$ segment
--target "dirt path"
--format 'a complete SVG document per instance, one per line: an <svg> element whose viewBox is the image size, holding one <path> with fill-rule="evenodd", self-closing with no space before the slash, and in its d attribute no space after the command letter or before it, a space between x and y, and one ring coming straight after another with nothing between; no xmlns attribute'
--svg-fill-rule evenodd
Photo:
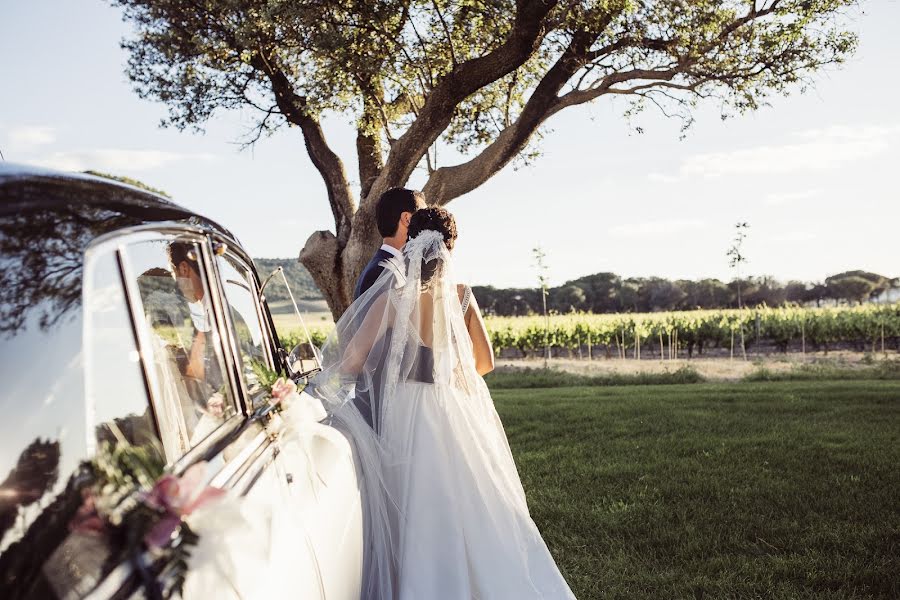
<svg viewBox="0 0 900 600"><path fill-rule="evenodd" d="M789 371L804 365L824 365L843 368L861 368L867 366L868 354L855 352L841 351L841 352L797 354L777 355L770 355L759 357L748 357L747 362L737 358L733 360L726 358L704 358L668 360L600 359L594 360L562 358L553 358L549 363L551 367L569 372L587 375L599 375L613 373L633 374L642 372L653 373L671 372L685 366L693 368L709 381L736 381L762 368L775 372ZM542 359L528 358L530 359L498 359L496 363L498 367L511 368L542 368L545 363Z"/></svg>

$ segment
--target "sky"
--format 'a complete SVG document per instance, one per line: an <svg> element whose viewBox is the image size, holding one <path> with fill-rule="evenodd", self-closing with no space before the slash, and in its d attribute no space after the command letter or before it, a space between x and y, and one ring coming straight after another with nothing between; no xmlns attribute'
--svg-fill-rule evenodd
<svg viewBox="0 0 900 600"><path fill-rule="evenodd" d="M900 0L867 0L851 27L860 33L860 49L845 66L818 74L814 90L771 99L771 106L723 122L714 106L702 106L686 139L680 140L678 123L649 110L631 125L621 115L626 106L620 99L602 98L591 105L564 110L549 121L540 159L519 169L507 168L478 189L448 205L458 221L457 269L471 285L536 286L532 247L543 247L552 286L594 272L611 271L626 276L731 279L726 254L736 221L749 222L746 274L815 282L843 270L863 269L900 277L900 194L896 183L900 159L900 85L892 73L900 48L895 28L900 21ZM0 150L7 161L75 171L92 169L135 178L168 192L176 202L230 227L253 257L295 257L312 231L334 228L323 185L307 156L299 130L287 127L242 152L239 143L250 124L249 114L237 111L215 115L202 134L159 128L166 106L137 97L123 71L127 57L118 43L131 32L119 9L99 0L0 0ZM339 114L324 120L326 134L353 174L354 132ZM409 183L418 188L425 183L421 171Z"/></svg>

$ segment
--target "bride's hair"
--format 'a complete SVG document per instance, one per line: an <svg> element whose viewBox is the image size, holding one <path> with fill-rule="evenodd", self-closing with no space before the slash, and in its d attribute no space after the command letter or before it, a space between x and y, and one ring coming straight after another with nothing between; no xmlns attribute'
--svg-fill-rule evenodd
<svg viewBox="0 0 900 600"><path fill-rule="evenodd" d="M448 250L452 250L457 237L457 232L455 220L452 214L444 208L430 207L417 210L411 217L408 229L408 237L411 241L424 231L435 231L441 234ZM424 289L439 275L438 268L439 261L435 259L427 261L423 258L423 262L421 270L421 283Z"/></svg>
<svg viewBox="0 0 900 600"><path fill-rule="evenodd" d="M454 245L457 238L457 231L455 219L451 213L445 209L436 207L430 207L417 210L411 217L408 229L408 237L411 241L422 232L428 230L437 231L443 234L446 247L452 251Z"/></svg>

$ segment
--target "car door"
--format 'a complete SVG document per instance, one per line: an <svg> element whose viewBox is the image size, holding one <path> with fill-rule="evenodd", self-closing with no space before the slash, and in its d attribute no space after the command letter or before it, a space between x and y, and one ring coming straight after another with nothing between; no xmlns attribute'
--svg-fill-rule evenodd
<svg viewBox="0 0 900 600"><path fill-rule="evenodd" d="M310 583L298 597L338 600L359 598L362 573L362 504L351 447L346 438L333 428L318 421L317 410L305 410L320 403L302 391L294 406L286 406L284 418L276 417L267 422L267 427L273 438L273 465L263 471L251 494L263 494L288 508L304 542L295 563L298 569L315 569L300 580ZM265 306L260 300L259 283L249 258L223 241L214 241L216 271L222 289L226 318L239 371L251 406L257 406L262 393L257 378L259 364L283 370L278 349L280 345ZM284 431L286 421L290 424L290 431Z"/></svg>
<svg viewBox="0 0 900 600"><path fill-rule="evenodd" d="M362 566L362 506L350 444L334 429L313 419L294 419L291 434L285 436L283 419L258 409L267 406L267 391L258 383L258 369L280 367L278 345L268 313L259 299L259 284L248 258L234 246L200 232L176 229L135 231L106 242L92 252L87 267L86 308L86 331L92 332L85 358L89 417L97 434L92 443L125 441L159 448L170 473L180 474L199 461L207 461L212 485L245 497L249 505L266 509L272 519L270 547L290 551L290 568L298 598L359 598ZM93 598L119 594L135 584L132 569L126 563L113 570L91 594ZM248 560L231 560L235 570L258 568L248 555ZM144 376L111 385L136 369ZM67 580L58 574L58 585L64 590ZM314 401L305 394L299 403ZM122 324L130 320L131 331ZM127 391L128 399L116 395Z"/></svg>
<svg viewBox="0 0 900 600"><path fill-rule="evenodd" d="M7 483L27 490L40 504L27 512L14 505L18 522L11 521L2 550L0 586L3 598L39 598L124 597L142 590L134 567L150 553L133 554L128 532L118 528L122 521L102 520L96 506L105 504L104 515L127 515L155 480L143 477L157 469L178 475L197 461L207 461L224 485L240 493L251 485L254 465L271 444L264 427L249 418L232 356L224 342L222 320L209 275L210 251L206 236L194 229L153 230L142 227L103 235L82 247L68 239L80 230L66 226L53 231L45 246L31 249L38 262L46 260L51 269L70 274L65 314L53 306L56 319L32 328L22 342L35 339L35 332L53 333L56 341L18 360L17 370L7 372L7 383L35 386L33 372L54 373L39 411L8 416L21 433L7 434L5 444L32 437ZM172 264L178 256L194 264L186 281L180 281ZM95 489L92 484L101 470L114 475L105 489ZM75 214L72 222L81 226L82 214Z"/></svg>
<svg viewBox="0 0 900 600"><path fill-rule="evenodd" d="M239 351L235 340L260 319L255 316L236 329L217 276L213 248L208 235L195 231L174 229L163 231L145 231L125 236L117 242L122 270L154 418L170 473L181 474L199 461L205 461L210 485L227 490L231 495L271 504L276 503L279 487L273 461L276 450L270 433L254 408L254 401L263 392L245 369L244 355L271 367L271 351L260 343L260 331L250 336L257 346ZM298 569L304 569L312 590L317 590L315 561L298 556ZM252 558L228 557L235 570L248 569ZM222 552L235 553L235 548L222 548ZM232 573L236 578L247 574Z"/></svg>

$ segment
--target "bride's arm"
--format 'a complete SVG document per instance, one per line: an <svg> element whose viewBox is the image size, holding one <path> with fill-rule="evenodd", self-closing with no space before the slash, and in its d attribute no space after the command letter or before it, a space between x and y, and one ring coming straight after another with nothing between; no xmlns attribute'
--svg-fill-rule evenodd
<svg viewBox="0 0 900 600"><path fill-rule="evenodd" d="M388 294L384 293L375 300L369 308L361 325L345 348L340 367L341 373L356 375L361 372L376 340L383 334L383 326Z"/></svg>
<svg viewBox="0 0 900 600"><path fill-rule="evenodd" d="M494 369L494 355L488 333L474 294L471 297L469 307L465 316L466 326L472 342L476 369L479 375L484 375L490 372Z"/></svg>

